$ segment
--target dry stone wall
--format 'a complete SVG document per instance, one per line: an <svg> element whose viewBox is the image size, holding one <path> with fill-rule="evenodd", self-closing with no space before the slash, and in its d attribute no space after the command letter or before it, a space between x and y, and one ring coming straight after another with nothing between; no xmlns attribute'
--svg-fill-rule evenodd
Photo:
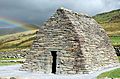
<svg viewBox="0 0 120 79"><path fill-rule="evenodd" d="M80 74L89 73L89 72L97 69L97 68L111 64L113 64L118 63L117 54L116 56L115 51L110 43L110 41L107 35L104 30L100 25L96 23L96 21L89 16L88 15L80 14L77 13L67 9L61 8L56 11L56 12L49 20L45 22L43 26L42 26L37 34L37 36L24 64L21 68L21 70L34 71L42 72L46 73L50 73L54 71L53 68L53 58L52 53L53 51L56 52L57 56L56 61L55 73L58 74Z"/></svg>

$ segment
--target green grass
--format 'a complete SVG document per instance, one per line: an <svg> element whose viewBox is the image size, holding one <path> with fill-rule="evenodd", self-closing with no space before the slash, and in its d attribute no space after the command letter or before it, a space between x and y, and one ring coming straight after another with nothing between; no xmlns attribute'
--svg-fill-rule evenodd
<svg viewBox="0 0 120 79"><path fill-rule="evenodd" d="M120 46L120 36L111 36L110 38L113 46Z"/></svg>
<svg viewBox="0 0 120 79"><path fill-rule="evenodd" d="M18 62L4 62L5 59L6 61L9 60L21 60L23 58L0 58L0 66L5 66L12 65L21 64Z"/></svg>
<svg viewBox="0 0 120 79"><path fill-rule="evenodd" d="M119 62L120 60L120 56L118 56Z"/></svg>
<svg viewBox="0 0 120 79"><path fill-rule="evenodd" d="M95 19L97 19L95 20L99 23L105 23L112 22L116 22L120 21L120 9L116 10L114 10L112 11L99 14L98 14L92 17Z"/></svg>
<svg viewBox="0 0 120 79"><path fill-rule="evenodd" d="M98 76L97 79L101 79L105 77L112 78L120 78L120 68L119 68L106 72L103 73Z"/></svg>
<svg viewBox="0 0 120 79"><path fill-rule="evenodd" d="M0 61L0 66L6 66L19 64L21 63L17 63L11 62L13 63L9 62L11 63L1 63Z"/></svg>
<svg viewBox="0 0 120 79"><path fill-rule="evenodd" d="M31 47L32 43L35 38L36 34L35 36L36 32L37 31L39 30L32 30L30 31L24 32L13 34L8 35L0 36L0 52L12 51L24 49L29 48Z"/></svg>
<svg viewBox="0 0 120 79"><path fill-rule="evenodd" d="M23 58L0 58L0 62L2 60L18 60Z"/></svg>
<svg viewBox="0 0 120 79"><path fill-rule="evenodd" d="M99 23L100 24L101 24L106 31L109 36L111 36L120 35L120 9L116 10L114 10L109 12L98 14L92 17Z"/></svg>

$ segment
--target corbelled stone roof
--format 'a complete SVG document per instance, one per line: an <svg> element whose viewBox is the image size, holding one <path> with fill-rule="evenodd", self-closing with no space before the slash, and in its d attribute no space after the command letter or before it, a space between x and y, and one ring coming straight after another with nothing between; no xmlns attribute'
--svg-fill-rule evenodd
<svg viewBox="0 0 120 79"><path fill-rule="evenodd" d="M26 70L37 71L42 71L45 73L49 73L53 72L54 69L53 69L55 65L56 73L59 74L81 74L88 72L93 71L99 68L99 67L106 66L112 64L118 63L117 54L116 56L115 51L112 46L110 42L110 40L105 31L93 18L89 16L84 14L80 14L64 8L59 8L55 13L55 14L48 19L41 28L39 32L38 31L37 36L32 46L30 53L27 57L26 61L23 66L22 69ZM54 52L57 56L56 60L53 61L54 57ZM53 62L56 61L56 63Z"/></svg>

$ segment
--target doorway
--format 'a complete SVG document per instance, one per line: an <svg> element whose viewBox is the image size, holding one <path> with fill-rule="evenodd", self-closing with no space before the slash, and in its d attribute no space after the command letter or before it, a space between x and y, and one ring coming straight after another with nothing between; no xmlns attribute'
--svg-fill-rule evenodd
<svg viewBox="0 0 120 79"><path fill-rule="evenodd" d="M57 51L51 51L52 59L52 73L56 74L56 65L57 53L56 55Z"/></svg>

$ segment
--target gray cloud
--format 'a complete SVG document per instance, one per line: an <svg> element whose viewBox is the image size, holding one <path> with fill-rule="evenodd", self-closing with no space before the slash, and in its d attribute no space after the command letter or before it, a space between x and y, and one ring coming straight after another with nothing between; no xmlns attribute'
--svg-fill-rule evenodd
<svg viewBox="0 0 120 79"><path fill-rule="evenodd" d="M91 16L96 14L99 13L112 10L115 9L119 9L120 7L120 0L0 0L0 17L7 17L11 19L16 19L27 22L27 23L36 24L41 24L43 22L50 16L54 13L56 9L62 6L63 7L65 7L73 10L79 12L87 13L87 14L91 15Z"/></svg>

